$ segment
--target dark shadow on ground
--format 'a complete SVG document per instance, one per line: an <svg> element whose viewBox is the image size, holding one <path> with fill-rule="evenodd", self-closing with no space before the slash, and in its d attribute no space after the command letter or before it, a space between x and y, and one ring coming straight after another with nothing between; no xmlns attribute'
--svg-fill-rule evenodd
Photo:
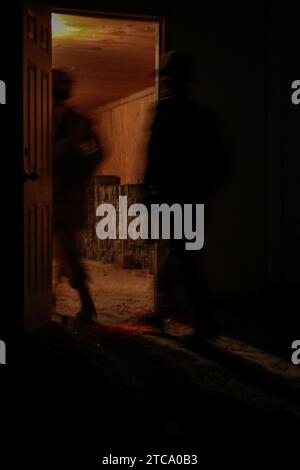
<svg viewBox="0 0 300 470"><path fill-rule="evenodd" d="M85 462L85 469L91 463L97 463L104 453L135 455L141 451L157 453L175 449L179 453L188 450L203 456L207 453L213 456L215 452L221 451L223 455L243 449L275 454L297 445L297 430L299 426L299 415L294 406L256 388L242 382L220 366L170 343L141 336L102 331L98 325L65 328L54 323L48 327L27 337L20 357L10 369L8 380L9 388L6 402L9 413L7 432L18 449L19 442L25 445L26 452L22 457L23 461L43 461L61 463ZM18 452L10 453L10 463L20 456Z"/></svg>
<svg viewBox="0 0 300 470"><path fill-rule="evenodd" d="M278 288L268 289L254 295L236 297L220 304L217 317L219 326L220 334L236 338L254 346L281 357L290 362L292 353L291 346L294 340L300 338L300 296L299 291L296 286L290 286L283 288L278 285Z"/></svg>

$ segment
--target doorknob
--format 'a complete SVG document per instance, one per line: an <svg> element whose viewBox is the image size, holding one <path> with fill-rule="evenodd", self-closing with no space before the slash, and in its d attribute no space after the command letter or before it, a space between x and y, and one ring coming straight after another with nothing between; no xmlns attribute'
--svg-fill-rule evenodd
<svg viewBox="0 0 300 470"><path fill-rule="evenodd" d="M25 171L24 172L24 180L25 182L29 180L32 181L36 181L39 177L39 176L35 171L31 172L28 172L27 170Z"/></svg>

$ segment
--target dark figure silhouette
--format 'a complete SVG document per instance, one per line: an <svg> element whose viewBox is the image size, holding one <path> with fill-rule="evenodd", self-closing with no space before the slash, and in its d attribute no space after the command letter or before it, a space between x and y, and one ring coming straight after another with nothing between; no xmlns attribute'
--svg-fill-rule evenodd
<svg viewBox="0 0 300 470"><path fill-rule="evenodd" d="M176 51L164 56L164 63L160 71L162 97L158 104L152 126L148 150L148 163L145 175L145 187L149 202L190 204L203 203L205 208L205 227L207 228L209 217L209 205L212 194L225 182L227 170L227 161L222 140L217 125L209 112L188 98L187 85L192 78L192 65L183 53ZM157 307L154 315L145 316L144 320L154 326L162 326L165 316L172 314L172 302L175 274L180 272L181 282L186 298L196 320L195 336L205 338L214 334L215 328L211 296L204 280L202 264L202 251L205 247L200 252L185 250L185 240L171 240L158 240L157 293Z"/></svg>
<svg viewBox="0 0 300 470"><path fill-rule="evenodd" d="M89 180L95 167L101 160L101 151L100 146L89 119L65 104L70 97L72 82L71 78L66 72L59 70L53 70L53 208L54 218L53 223L56 246L59 251L60 265L60 274L68 277L71 286L78 291L81 302L81 310L77 314L77 320L90 321L96 313L94 304L87 285L87 275L81 263L78 245L78 233L84 226L86 222L86 192Z"/></svg>

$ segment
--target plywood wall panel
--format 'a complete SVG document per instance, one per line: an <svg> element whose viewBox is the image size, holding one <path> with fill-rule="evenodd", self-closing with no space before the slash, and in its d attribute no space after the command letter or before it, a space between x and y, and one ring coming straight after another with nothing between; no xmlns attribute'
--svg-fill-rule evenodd
<svg viewBox="0 0 300 470"><path fill-rule="evenodd" d="M121 184L141 184L143 181L147 155L147 145L149 137L149 131L153 115L156 97L154 89L150 89L141 94L141 93L127 99L99 109L96 115L97 128L101 140L105 149L105 157L104 161L97 169L96 174L103 175L114 175L121 178Z"/></svg>

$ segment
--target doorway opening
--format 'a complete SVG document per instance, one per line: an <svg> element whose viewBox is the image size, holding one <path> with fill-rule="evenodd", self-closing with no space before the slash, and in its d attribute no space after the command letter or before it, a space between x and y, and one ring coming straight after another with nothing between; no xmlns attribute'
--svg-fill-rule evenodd
<svg viewBox="0 0 300 470"><path fill-rule="evenodd" d="M104 158L96 169L88 189L88 225L80 232L80 250L83 263L86 267L90 280L89 285L100 322L108 324L126 324L135 323L139 315L154 309L155 247L140 240L98 240L96 233L96 209L103 201L117 206L119 195L127 195L129 205L140 201L147 155L147 143L149 128L158 94L157 76L154 72L159 63L160 21L115 17L93 16L57 12L52 14L52 66L56 69L62 69L70 73L74 81L73 94L68 104L92 119L95 130L104 149ZM53 287L56 298L55 311L65 315L75 315L81 306L77 292L70 287L66 278L58 276L59 266L57 251L54 245L53 256Z"/></svg>

